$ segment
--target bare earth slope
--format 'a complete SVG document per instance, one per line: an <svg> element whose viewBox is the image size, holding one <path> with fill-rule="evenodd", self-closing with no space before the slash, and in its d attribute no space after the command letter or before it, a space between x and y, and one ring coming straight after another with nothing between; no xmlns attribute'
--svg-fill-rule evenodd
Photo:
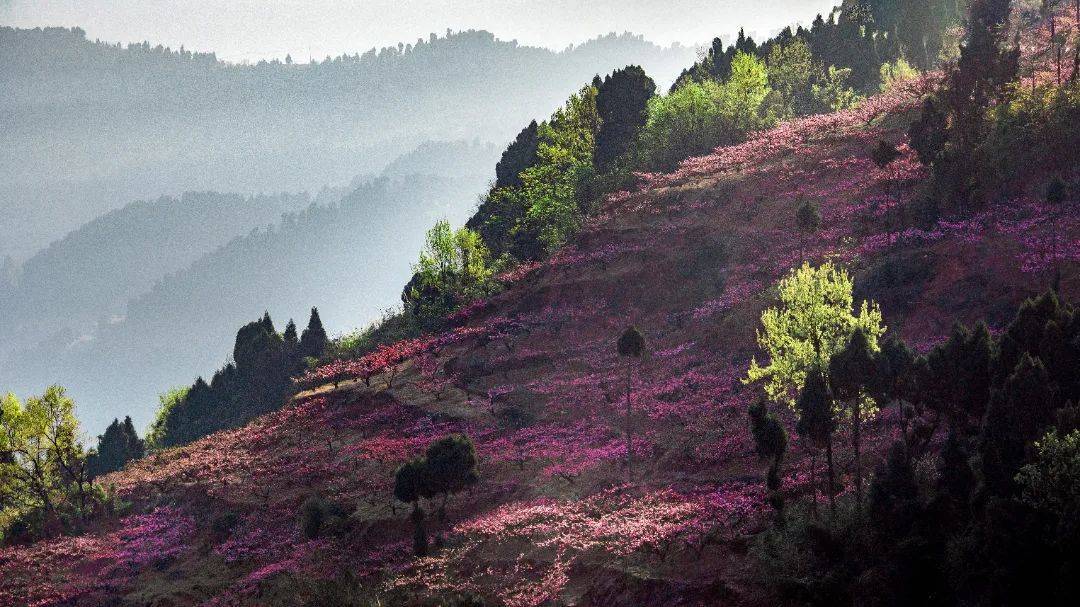
<svg viewBox="0 0 1080 607"><path fill-rule="evenodd" d="M853 271L860 294L880 302L891 330L924 349L945 335L954 320L1003 325L1018 302L1048 286L1051 264L1049 215L1038 202L1022 196L989 205L971 218L920 223L915 189L927 175L907 146L904 131L928 81L907 82L851 111L788 123L745 144L686 162L675 174L646 176L643 191L613 196L574 242L543 264L516 272L507 291L459 314L454 332L397 346L381 374L303 393L294 403L249 425L145 460L106 479L133 505L133 513L77 538L63 538L0 552L0 604L264 605L296 593L296 582L353 572L374 592L398 596L471 591L498 605L762 604L747 551L750 536L768 523L760 463L753 457L745 411L756 390L740 383L755 348L754 333L761 310L772 303L769 286L799 261L837 260ZM481 481L472 491L450 498L445 523L429 515L429 529L444 545L423 559L412 558L408 508L391 498L393 468L448 432L466 432L477 441ZM615 352L615 338L631 322L646 331L650 351L633 380L634 467L627 471L624 428L626 368ZM346 530L314 540L304 540L297 523L300 503L313 492L355 508ZM1064 296L1080 296L1080 217L1074 214L1061 221ZM794 210L799 197L815 198L822 207L823 230L807 239L794 230ZM796 442L784 468L784 490L797 494L807 487L808 461ZM899 144L903 156L882 170L869 159L870 148L881 138ZM888 443L893 425L887 410L871 425L871 452ZM838 457L842 470L850 458L843 447ZM223 513L238 515L231 530Z"/></svg>

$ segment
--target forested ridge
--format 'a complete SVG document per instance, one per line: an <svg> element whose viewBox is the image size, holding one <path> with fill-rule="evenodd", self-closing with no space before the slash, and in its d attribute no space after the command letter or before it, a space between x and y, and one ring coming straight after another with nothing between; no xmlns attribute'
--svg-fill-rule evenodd
<svg viewBox="0 0 1080 607"><path fill-rule="evenodd" d="M643 67L631 65L585 81L548 119L528 122L506 148L472 217L430 224L398 306L364 329L328 337L314 308L303 331L291 320L280 334L269 314L256 315L237 332L232 359L208 380L165 394L146 445L117 419L92 451L79 442L74 404L57 385L30 400L4 399L4 477L20 499L7 508L0 597L30 596L42 604L183 603L354 605L734 604L739 605L1067 605L1076 594L1080 460L1079 204L1080 3L977 0L962 4L919 1L845 2L830 14L758 44L742 34L729 46L719 40L665 92Z"/></svg>

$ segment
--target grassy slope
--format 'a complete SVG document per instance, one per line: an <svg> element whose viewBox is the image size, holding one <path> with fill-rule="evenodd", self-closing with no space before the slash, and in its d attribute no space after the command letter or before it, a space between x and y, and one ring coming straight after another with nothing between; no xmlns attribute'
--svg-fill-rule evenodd
<svg viewBox="0 0 1080 607"><path fill-rule="evenodd" d="M952 322L988 317L994 327L1005 323L1013 306L1049 282L1041 241L1050 227L1044 209L1022 197L988 207L973 219L916 227L904 216L925 173L904 143L903 131L926 83L916 81L843 113L800 120L708 157L688 160L674 175L651 175L643 192L613 196L572 245L517 279L506 292L460 315L461 326L435 348L405 363L388 390L385 376L318 390L252 424L149 459L109 478L140 514L105 523L93 533L0 552L0 604L53 604L79 597L79 604L197 604L217 596L216 604L265 604L292 591L291 579L329 576L343 566L380 591L475 591L507 604L754 604L765 600L754 586L747 538L766 523L761 466L752 456L744 409L755 393L738 381L753 353L757 317L770 300L768 286L801 259L837 259L855 272L858 289L882 303L889 327L923 349L946 333ZM482 481L473 491L450 499L447 522L428 521L447 546L432 557L414 561L406 509L389 498L393 468L451 430L467 432L478 441ZM622 464L625 369L615 353L615 337L630 322L647 331L650 353L634 380L635 466L631 475ZM313 491L357 507L347 534L304 541L295 522L301 501ZM792 228L797 197L814 197L823 208L823 232L802 240ZM785 488L805 492L808 462L796 442L785 466ZM873 166L868 151L880 137L901 144L902 158L884 170ZM889 411L870 430L871 458L890 437ZM230 533L214 533L210 523L223 512L236 512L240 522ZM1076 263L1066 263L1063 291L1074 300L1080 293ZM1078 253L1078 217L1062 222L1073 261ZM840 447L840 466L849 464L848 449Z"/></svg>

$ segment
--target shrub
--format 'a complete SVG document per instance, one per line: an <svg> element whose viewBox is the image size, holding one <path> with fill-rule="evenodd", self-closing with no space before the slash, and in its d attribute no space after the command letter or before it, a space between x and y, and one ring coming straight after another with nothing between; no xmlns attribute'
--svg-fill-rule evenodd
<svg viewBox="0 0 1080 607"><path fill-rule="evenodd" d="M337 504L314 495L307 498L301 505L300 524L303 535L309 539L315 539L323 535L331 535L339 533L346 527L348 514L344 508Z"/></svg>
<svg viewBox="0 0 1080 607"><path fill-rule="evenodd" d="M900 156L900 153L895 145L894 145L881 138L871 151L871 158L879 168L884 168L890 164Z"/></svg>
<svg viewBox="0 0 1080 607"><path fill-rule="evenodd" d="M665 96L652 98L649 103L649 115L642 133L643 163L651 169L670 170L685 158L704 154L719 146L741 141L747 133L767 126L775 120L766 110L765 101L771 92L765 63L748 53L735 54L729 79L722 84L709 80L685 83Z"/></svg>
<svg viewBox="0 0 1080 607"><path fill-rule="evenodd" d="M880 87L881 91L886 91L896 83L916 77L918 74L918 70L909 64L903 57L899 57L894 62L888 63L883 63L880 68L880 76L881 82Z"/></svg>

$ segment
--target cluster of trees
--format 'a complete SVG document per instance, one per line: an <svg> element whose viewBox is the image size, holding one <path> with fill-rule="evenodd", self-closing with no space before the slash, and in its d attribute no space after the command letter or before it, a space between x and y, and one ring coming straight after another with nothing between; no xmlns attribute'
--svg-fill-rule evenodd
<svg viewBox="0 0 1080 607"><path fill-rule="evenodd" d="M414 525L414 552L418 557L428 553L429 543L425 523L425 514L420 504L421 499L432 500L437 497L443 497L436 510L439 519L445 522L445 507L450 495L461 492L478 482L477 461L474 443L469 437L461 434L451 434L432 443L424 455L411 459L400 466L395 472L393 493L396 500L413 505L410 517Z"/></svg>
<svg viewBox="0 0 1080 607"><path fill-rule="evenodd" d="M810 29L787 29L761 46L741 32L735 44L726 48L718 38L701 61L685 71L667 95L656 95L656 85L640 67L630 66L598 78L570 98L548 121L528 124L508 147L496 167L497 180L465 227L477 232L493 259L509 262L536 260L562 244L576 230L596 199L631 182L634 171L673 169L682 159L743 140L749 132L768 127L779 119L848 107L865 94L937 64L950 26L959 19L953 2L923 0L902 5L896 2L845 3L824 20L820 15Z"/></svg>
<svg viewBox="0 0 1080 607"><path fill-rule="evenodd" d="M107 427L104 433L98 436L98 444L96 449L90 453L87 464L89 474L91 478L122 469L130 461L140 459L145 455L146 448L145 441L139 437L129 416L125 416L123 423L116 419Z"/></svg>
<svg viewBox="0 0 1080 607"><path fill-rule="evenodd" d="M31 397L22 402L12 394L5 395L0 402L0 539L6 543L30 541L40 537L66 532L77 532L94 515L117 510L123 504L91 482L94 475L108 470L117 458L125 457L121 449L141 449L137 444L122 444L131 420L111 428L102 436L100 450L87 452L80 438L80 428L73 401L61 386L50 386L41 397Z"/></svg>
<svg viewBox="0 0 1080 607"><path fill-rule="evenodd" d="M933 0L899 3L894 0L866 3L845 2L825 20L819 15L811 28L788 29L761 45L743 34L728 48L717 38L703 59L685 71L667 95L658 95L655 83L640 66L626 66L583 87L546 121L529 123L506 148L496 166L496 180L461 231L440 223L429 232L426 248L402 294L404 314L390 316L355 339L359 355L387 338L409 336L439 326L447 314L496 288L490 277L514 264L544 258L574 234L597 201L610 192L630 186L637 171L672 170L682 159L744 140L747 134L790 117L847 108L867 93L936 65L948 43L948 29L958 18L955 3Z"/></svg>
<svg viewBox="0 0 1080 607"><path fill-rule="evenodd" d="M416 320L421 329L429 328L442 320L447 315L468 302L491 293L495 287L495 267L489 251L477 233L465 227L453 230L448 222L443 219L429 230L418 263L413 266L414 276L403 289L402 300L407 314Z"/></svg>
<svg viewBox="0 0 1080 607"><path fill-rule="evenodd" d="M811 457L812 508L785 519L779 469L789 444L784 427L763 401L750 408L750 421L758 453L770 463L767 479L770 500L783 524L762 539L759 554L782 582L774 589L811 604L849 604L857 597L893 604L1057 604L1074 594L1080 531L1074 522L1080 503L1076 484L1080 468L1080 379L1080 314L1052 291L1024 303L999 337L993 337L985 325L955 327L948 339L920 357L896 338L884 339L878 311L866 303L857 316L851 307L850 283L841 269L801 267L780 284L781 306L765 312L759 342L771 358L768 367L752 364L748 379L762 382L771 401L794 405L798 438ZM886 407L895 407L896 441L866 483L860 427ZM830 504L827 521L819 520L816 456L825 451L827 472L823 490ZM833 439L844 427L851 447L847 466L836 463ZM851 473L852 491L840 499L842 471Z"/></svg>
<svg viewBox="0 0 1080 607"><path fill-rule="evenodd" d="M312 308L307 327L299 335L294 321L290 320L283 333L278 333L268 313L261 318L245 325L237 333L231 362L215 373L209 383L199 376L190 388L172 391L162 396L161 404L147 437L150 449L160 449L186 444L219 430L240 425L261 414L278 408L292 389L291 378L325 354L329 341L316 308Z"/></svg>
<svg viewBox="0 0 1080 607"><path fill-rule="evenodd" d="M673 87L673 91L690 82L724 82L733 76L739 55L748 55L766 63L769 71L769 80L775 94L772 105L780 118L838 109L863 95L875 92L883 82L883 69L888 72L933 69L951 53L954 44L952 29L960 20L959 3L949 0L878 0L858 1L846 0L825 18L819 14L810 27L787 28L760 45L741 30L734 44L725 47L721 39L714 39L704 58L683 72Z"/></svg>
<svg viewBox="0 0 1080 607"><path fill-rule="evenodd" d="M589 202L589 184L596 174L595 158L597 137L604 122L597 109L601 103L614 115L624 116L632 113L630 109L602 99L598 79L574 95L545 122L530 123L507 149L497 165L497 181L465 226L477 232L495 257L508 256L520 261L536 260L561 245L580 223ZM653 91L656 87L640 68L631 67L617 72L618 78L609 77L608 82L628 82L627 70L646 79ZM614 148L603 152L604 161L608 166L615 161ZM612 148L624 133L603 138ZM612 128L619 128L612 120Z"/></svg>
<svg viewBox="0 0 1080 607"><path fill-rule="evenodd" d="M1071 7L1061 0L1043 0L1034 15L1006 0L971 0L966 32L955 65L950 66L943 88L926 99L919 117L908 130L913 146L922 162L932 169L933 179L928 196L962 210L978 205L1002 193L1011 193L1027 184L1018 167L1028 166L1033 158L1048 173L1064 173L1080 159L1075 142L1080 135L1077 118L1080 114L1080 31L1069 32L1059 26L1059 13ZM1030 62L1022 65L1018 33L1010 25L1016 23L1033 31L1045 25L1051 33L1043 48L1031 49ZM1074 46L1072 68L1063 68L1062 59L1066 45ZM1024 83L1025 71L1030 78L1030 87ZM1029 33L1032 37L1041 43L1041 36ZM1039 78L1040 72L1049 74L1049 78Z"/></svg>
<svg viewBox="0 0 1080 607"><path fill-rule="evenodd" d="M420 329L428 329L442 321L445 314L494 289L493 277L497 270L516 262L538 260L559 247L578 229L594 201L624 181L634 167L631 157L648 116L648 105L657 87L640 66L627 66L602 79L598 76L575 94L545 122L528 124L507 148L496 166L496 181L464 228L454 231L443 221L429 231L425 249L402 296L406 313Z"/></svg>
<svg viewBox="0 0 1080 607"><path fill-rule="evenodd" d="M885 330L880 309L874 303L865 301L856 309L852 296L853 282L846 270L827 263L816 268L804 263L778 284L780 307L767 309L762 315L762 328L758 335L758 343L769 358L768 366L761 366L753 359L745 381L761 383L768 398L796 410L799 416L797 430L811 452L811 473L815 505L817 500L816 459L821 450L825 453L828 476L827 495L832 499L835 486L833 436L838 426L837 418L843 416L850 426L855 462L856 491L861 493L861 424L875 413L876 405L864 387L846 384L848 368L859 368L864 358L880 351L878 342ZM783 451L777 445L758 440L758 451L775 459L769 482L774 485ZM776 424L763 410L751 410L753 428ZM754 430L754 436L775 436L776 430L769 429ZM779 486L770 487L778 496ZM782 509L782 502L776 502L777 509Z"/></svg>
<svg viewBox="0 0 1080 607"><path fill-rule="evenodd" d="M909 132L913 147L924 164L932 167L934 175L934 194L948 202L964 205L979 199L976 151L988 133L987 110L1004 100L1008 85L1016 80L1019 64L1019 49L1009 38L1009 21L1012 0L972 0L970 7L966 33L955 67L950 71L944 89L925 100L921 116L911 125Z"/></svg>
<svg viewBox="0 0 1080 607"><path fill-rule="evenodd" d="M764 61L751 54L739 51L735 54L723 80L707 78L700 81L687 80L665 96L654 98L649 104L647 122L644 129L638 164L643 168L651 170L671 170L686 157L706 153L718 146L736 143L743 140L749 132L767 127L775 122L776 114L765 104L773 90L770 84L770 73Z"/></svg>

